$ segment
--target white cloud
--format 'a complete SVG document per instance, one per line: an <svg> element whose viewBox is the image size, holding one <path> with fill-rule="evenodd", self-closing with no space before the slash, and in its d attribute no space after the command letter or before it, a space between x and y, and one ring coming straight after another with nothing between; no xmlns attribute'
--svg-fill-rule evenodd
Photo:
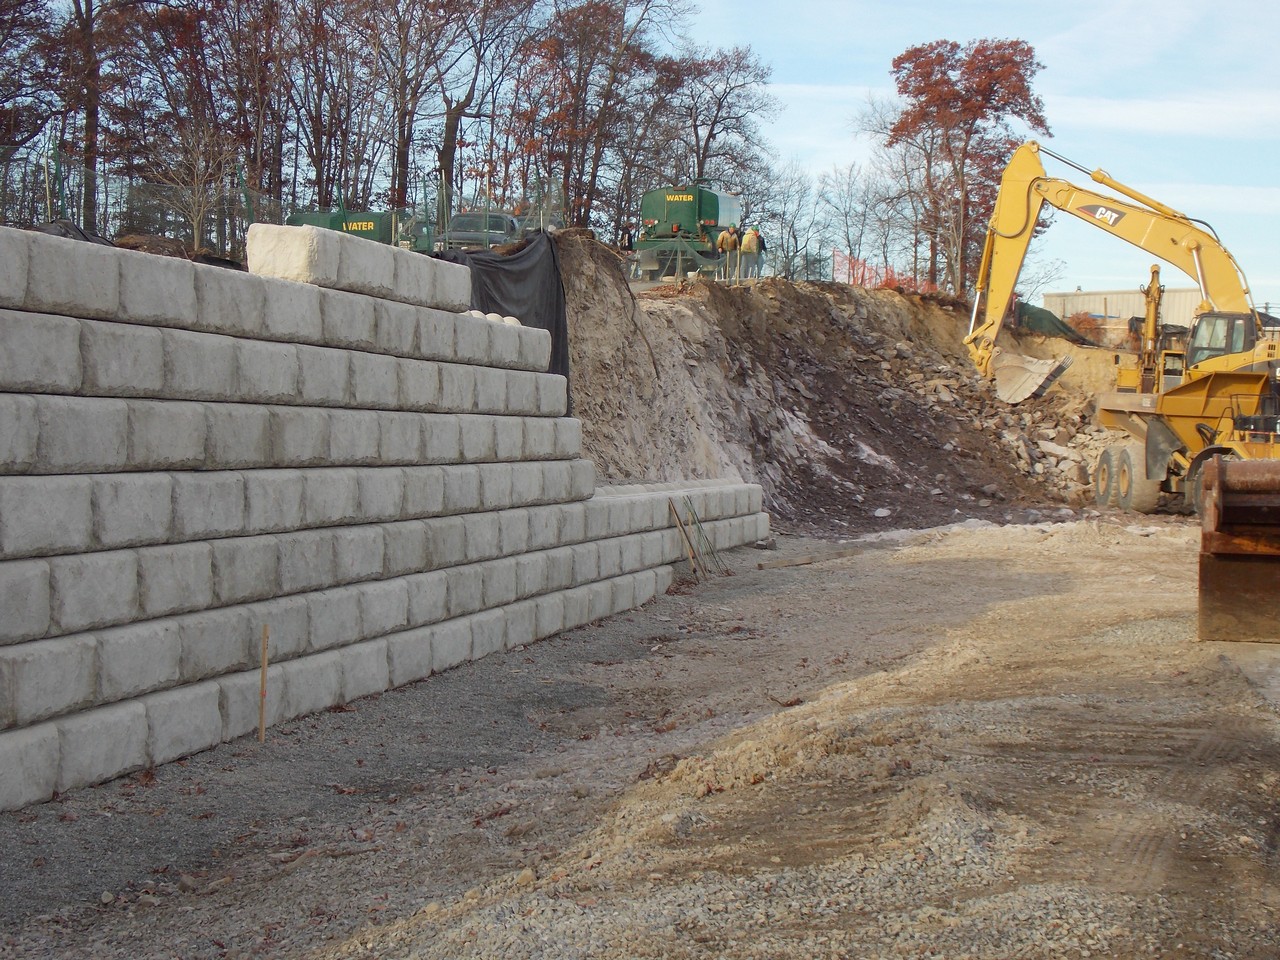
<svg viewBox="0 0 1280 960"><path fill-rule="evenodd" d="M1222 140L1274 140L1280 123L1280 100L1273 90L1222 90L1175 98L1128 98L1128 99L1045 94L1046 112L1054 129L1102 130L1132 136L1147 135L1201 137Z"/></svg>

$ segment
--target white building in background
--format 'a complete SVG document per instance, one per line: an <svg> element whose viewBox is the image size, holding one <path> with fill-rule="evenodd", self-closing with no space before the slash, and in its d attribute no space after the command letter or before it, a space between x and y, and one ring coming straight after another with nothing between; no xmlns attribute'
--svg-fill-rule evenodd
<svg viewBox="0 0 1280 960"><path fill-rule="evenodd" d="M1128 335L1130 318L1145 316L1145 295L1136 287L1128 290L1059 292L1043 294L1043 307L1064 320L1076 314L1085 313L1098 318L1104 332L1104 342L1109 345L1120 345ZM1161 319L1163 323L1187 327L1202 299L1199 289L1190 287L1174 289L1166 288L1161 300Z"/></svg>

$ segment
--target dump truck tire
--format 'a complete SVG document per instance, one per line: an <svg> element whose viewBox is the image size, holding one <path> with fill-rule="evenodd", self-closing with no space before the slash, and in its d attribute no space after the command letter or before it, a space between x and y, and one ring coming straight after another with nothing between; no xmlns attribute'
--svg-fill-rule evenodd
<svg viewBox="0 0 1280 960"><path fill-rule="evenodd" d="M1114 505L1116 501L1116 471L1115 452L1113 447L1106 447L1099 454L1095 465L1093 479L1095 503L1102 508Z"/></svg>
<svg viewBox="0 0 1280 960"><path fill-rule="evenodd" d="M1128 444L1121 448L1116 462L1115 483L1117 504L1121 509L1143 514L1153 513L1158 505L1160 494L1160 481L1146 479L1145 454L1143 447L1137 444Z"/></svg>

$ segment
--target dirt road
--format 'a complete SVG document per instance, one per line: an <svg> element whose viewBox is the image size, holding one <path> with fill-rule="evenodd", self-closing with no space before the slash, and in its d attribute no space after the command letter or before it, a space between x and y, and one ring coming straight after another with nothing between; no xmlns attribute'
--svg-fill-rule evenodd
<svg viewBox="0 0 1280 960"><path fill-rule="evenodd" d="M756 562L810 553L825 545L784 537L780 553L737 551L733 575L662 598L643 610L271 732L267 746L240 740L179 764L0 817L0 956L119 957L949 957L1136 957L1273 958L1279 954L1280 729L1274 708L1236 668L1245 653L1267 671L1273 652L1194 642L1196 530L1184 520L1104 518L1050 526L969 528L887 541L840 560L759 571Z"/></svg>

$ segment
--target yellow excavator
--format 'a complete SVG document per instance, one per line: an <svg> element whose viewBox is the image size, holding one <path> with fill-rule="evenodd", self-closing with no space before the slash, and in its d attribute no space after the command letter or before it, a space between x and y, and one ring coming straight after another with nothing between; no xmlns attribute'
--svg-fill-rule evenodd
<svg viewBox="0 0 1280 960"><path fill-rule="evenodd" d="M1012 404L1040 395L1064 372L1069 361L1037 360L1003 350L996 342L1035 228L1044 204L1072 215L1175 266L1196 281L1202 300L1194 313L1184 349L1159 348L1159 267L1152 268L1137 369L1118 370L1115 390L1097 397L1096 419L1117 437L1101 451L1093 472L1097 502L1149 514L1164 494L1180 495L1202 518L1200 635L1205 639L1280 639L1280 386L1280 331L1264 327L1251 299L1243 272L1211 227L1122 184L1100 169L1091 171L1031 141L1019 147L1006 167L984 245L967 345L977 370L996 382L997 396ZM1124 200L1046 174L1040 155L1048 155L1123 196Z"/></svg>

